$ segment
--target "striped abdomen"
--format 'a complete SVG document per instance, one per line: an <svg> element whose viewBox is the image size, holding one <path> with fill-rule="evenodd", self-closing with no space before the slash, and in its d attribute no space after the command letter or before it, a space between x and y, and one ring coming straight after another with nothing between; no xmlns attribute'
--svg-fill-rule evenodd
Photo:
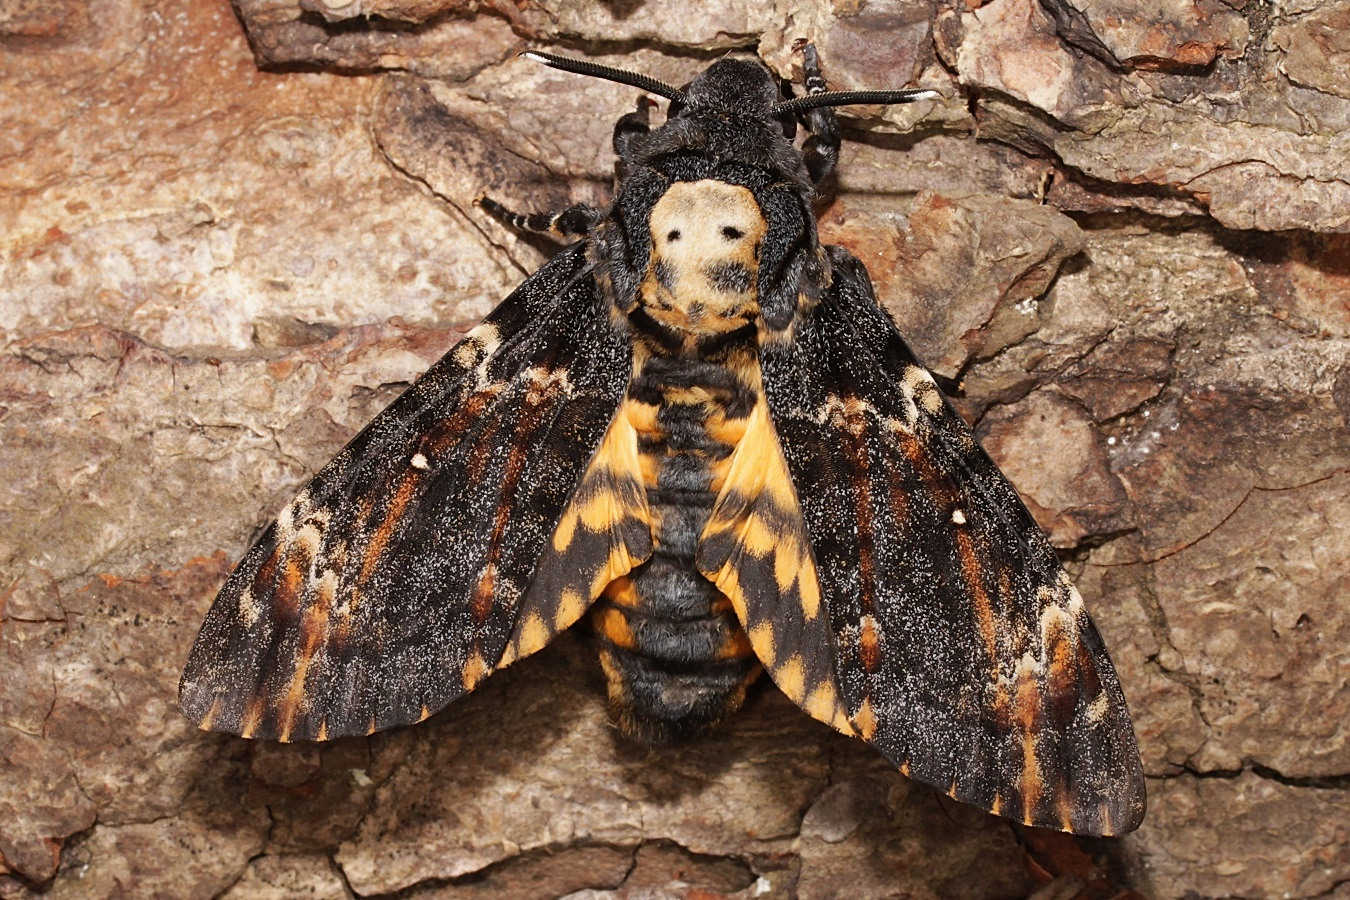
<svg viewBox="0 0 1350 900"><path fill-rule="evenodd" d="M727 462L743 434L755 397L730 368L698 359L653 357L635 375L621 411L637 432L642 474L651 516L654 550L649 560L607 586L591 614L602 644L601 660L609 682L610 708L614 720L627 735L653 743L676 739L704 731L741 705L746 687L760 670L728 599L698 570L695 561L699 541L725 477Z"/></svg>

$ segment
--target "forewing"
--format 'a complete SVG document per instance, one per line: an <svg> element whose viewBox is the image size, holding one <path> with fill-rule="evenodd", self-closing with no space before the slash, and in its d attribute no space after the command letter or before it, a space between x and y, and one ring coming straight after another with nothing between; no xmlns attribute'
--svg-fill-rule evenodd
<svg viewBox="0 0 1350 900"><path fill-rule="evenodd" d="M260 738L321 740L373 731L420 720L471 689L499 663L551 534L624 394L632 349L610 323L608 309L585 270L583 248L573 247L537 272L326 465L241 560L208 613L183 673L179 698L185 714L205 728Z"/></svg>
<svg viewBox="0 0 1350 900"><path fill-rule="evenodd" d="M1114 668L1076 590L1008 481L985 454L878 306L863 266L839 248L831 248L836 280L819 304L798 321L793 341L767 342L761 353L765 394L800 503L833 635L838 690L854 730L911 776L962 800L1029 824L1091 834L1121 834L1138 826L1144 812L1144 786L1133 730Z"/></svg>

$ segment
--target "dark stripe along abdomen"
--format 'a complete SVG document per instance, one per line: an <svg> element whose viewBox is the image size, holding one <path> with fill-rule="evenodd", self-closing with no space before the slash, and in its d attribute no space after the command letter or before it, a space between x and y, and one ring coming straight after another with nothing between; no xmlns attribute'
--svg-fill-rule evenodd
<svg viewBox="0 0 1350 900"><path fill-rule="evenodd" d="M698 358L654 356L639 360L621 415L629 417L636 431L655 547L650 559L606 588L591 617L601 641L601 661L609 681L610 711L617 725L630 736L653 744L676 740L706 731L739 707L759 668L729 601L694 565L698 542L721 487L727 462L742 434L755 399L752 389L740 382L735 367Z"/></svg>

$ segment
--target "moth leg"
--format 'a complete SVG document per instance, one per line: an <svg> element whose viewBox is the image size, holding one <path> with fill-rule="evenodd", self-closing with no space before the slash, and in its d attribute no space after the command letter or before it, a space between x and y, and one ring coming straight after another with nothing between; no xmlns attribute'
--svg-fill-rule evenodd
<svg viewBox="0 0 1350 900"><path fill-rule="evenodd" d="M625 114L616 122L612 139L613 150L621 160L627 158L634 140L647 135L650 131L650 109L657 104L649 98L641 95L638 100L635 111Z"/></svg>
<svg viewBox="0 0 1350 900"><path fill-rule="evenodd" d="M819 107L808 111L804 123L811 134L803 146L802 151L809 176L814 184L820 184L836 167L839 157L841 139L837 116L831 107ZM819 57L813 44L805 43L803 47L803 73L808 95L823 93L827 90L826 83L821 73Z"/></svg>
<svg viewBox="0 0 1350 900"><path fill-rule="evenodd" d="M483 195L474 202L496 219L511 228L522 232L548 235L560 240L568 240L586 236L603 217L602 210L583 204L575 204L555 214L545 213L522 214L511 210L489 197Z"/></svg>

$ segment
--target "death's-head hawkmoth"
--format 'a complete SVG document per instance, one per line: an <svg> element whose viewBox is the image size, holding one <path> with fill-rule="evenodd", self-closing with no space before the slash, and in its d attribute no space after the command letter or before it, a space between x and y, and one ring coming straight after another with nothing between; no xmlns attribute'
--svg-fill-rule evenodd
<svg viewBox="0 0 1350 900"><path fill-rule="evenodd" d="M588 614L597 636L615 724L637 740L666 741L704 732L737 708L761 669L808 715L874 746L904 773L958 799L1028 824L1091 834L1119 834L1137 827L1145 810L1143 777L1124 697L1099 635L1045 537L877 303L866 269L844 249L819 243L811 201L837 160L841 136L832 105L929 100L933 92L827 92L813 47L804 47L805 95L791 100L758 62L723 58L681 89L635 74L542 53L526 54L558 68L629 84L670 100L665 124L649 126L646 99L614 129L621 179L609 208L574 207L555 217L514 215L488 200L487 209L522 226L579 238L533 275L326 465L243 557L209 611L181 678L181 708L200 727L256 738L323 741L422 721Z"/></svg>

